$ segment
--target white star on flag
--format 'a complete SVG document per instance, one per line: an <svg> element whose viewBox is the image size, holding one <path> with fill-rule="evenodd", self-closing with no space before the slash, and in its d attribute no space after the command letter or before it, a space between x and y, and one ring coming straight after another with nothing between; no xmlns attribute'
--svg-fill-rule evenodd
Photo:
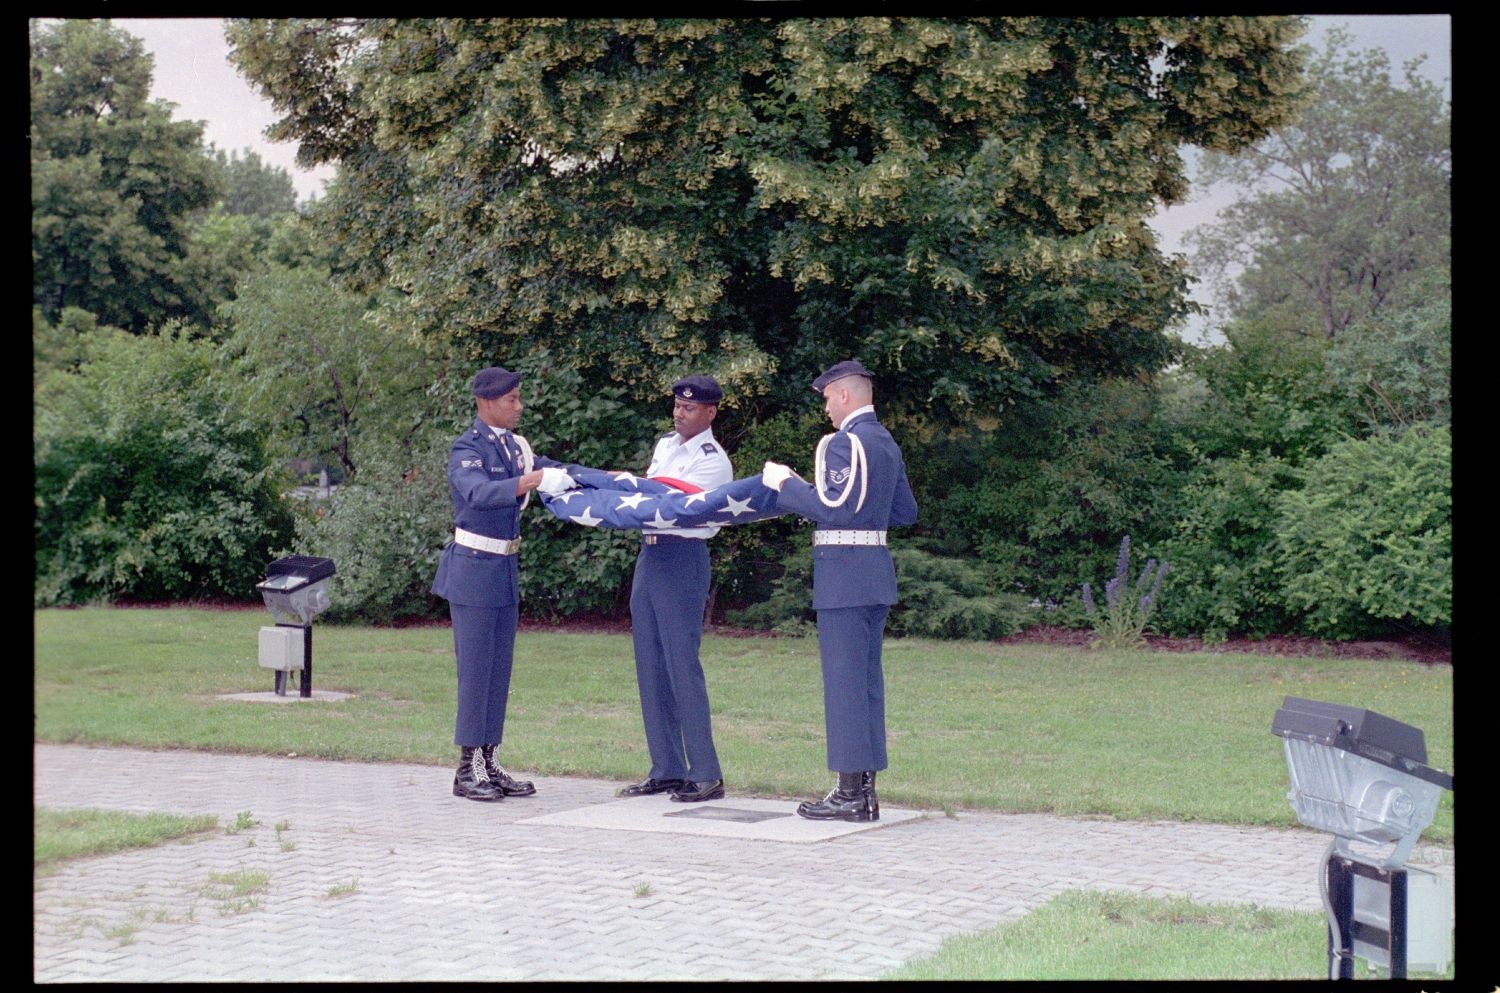
<svg viewBox="0 0 1500 993"><path fill-rule="evenodd" d="M558 501L562 502L566 505L573 497L579 495L578 491L574 490L570 490L560 494L548 495L544 495L544 500L549 503L553 501Z"/></svg>
<svg viewBox="0 0 1500 993"><path fill-rule="evenodd" d="M616 509L627 507L633 510L637 508L639 504L651 498L643 492L637 492L629 496L622 497Z"/></svg>
<svg viewBox="0 0 1500 993"><path fill-rule="evenodd" d="M664 520L661 515L659 507L656 512L654 520L643 522L648 526L658 528L672 527L676 522L676 518Z"/></svg>
<svg viewBox="0 0 1500 993"><path fill-rule="evenodd" d="M604 519L592 516L589 508L585 507L584 513L579 516L570 516L571 520L581 525L591 527L596 526Z"/></svg>
<svg viewBox="0 0 1500 993"><path fill-rule="evenodd" d="M629 481L634 488L639 488L638 477L627 471L615 474L614 478L619 481Z"/></svg>
<svg viewBox="0 0 1500 993"><path fill-rule="evenodd" d="M743 513L750 513L754 512L750 506L751 501L749 497L742 501L736 501L731 497L727 497L727 503L725 509L735 517Z"/></svg>
<svg viewBox="0 0 1500 993"><path fill-rule="evenodd" d="M710 491L699 491L688 496L683 505L685 507L690 506L696 502L705 500Z"/></svg>

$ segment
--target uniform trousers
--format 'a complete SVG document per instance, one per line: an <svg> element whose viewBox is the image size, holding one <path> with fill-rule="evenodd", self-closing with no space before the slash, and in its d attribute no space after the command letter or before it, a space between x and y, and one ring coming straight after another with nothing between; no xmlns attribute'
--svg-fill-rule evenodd
<svg viewBox="0 0 1500 993"><path fill-rule="evenodd" d="M454 743L462 748L501 743L510 683L519 604L513 603L496 607L450 603L457 669L457 706Z"/></svg>
<svg viewBox="0 0 1500 993"><path fill-rule="evenodd" d="M881 655L884 626L890 608L888 604L817 610L817 627L823 679L828 766L831 771L847 773L884 770L887 766L883 675Z"/></svg>
<svg viewBox="0 0 1500 993"><path fill-rule="evenodd" d="M637 677L645 732L652 765L649 778L709 781L723 778L713 741L706 681L699 658L703 618L710 582L710 560L705 540L660 537L655 544L643 544L635 569L630 604Z"/></svg>

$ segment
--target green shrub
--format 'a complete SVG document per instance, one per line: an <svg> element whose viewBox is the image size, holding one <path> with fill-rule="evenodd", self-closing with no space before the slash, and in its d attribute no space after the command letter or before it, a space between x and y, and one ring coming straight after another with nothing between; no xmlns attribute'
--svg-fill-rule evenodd
<svg viewBox="0 0 1500 993"><path fill-rule="evenodd" d="M524 373L522 389L527 409L519 429L539 455L602 469L645 470L656 440L669 428L670 397L666 394L654 405L633 405L622 387L598 384L583 372L561 364L547 348L537 348L506 366ZM582 614L617 613L626 607L640 540L639 534L585 528L553 517L535 497L522 515L521 610L524 616L553 619ZM451 527L451 505L445 488L444 511ZM472 399L466 413L472 421Z"/></svg>
<svg viewBox="0 0 1500 993"><path fill-rule="evenodd" d="M426 467L439 458L446 462L447 444L438 452L435 445L416 461L420 468L379 455L364 460L357 478L335 488L329 497L297 520L298 553L333 559L336 573L329 583L330 606L323 616L326 620L389 623L397 620L446 616L445 603L429 592L441 549L451 533L452 516L445 474Z"/></svg>
<svg viewBox="0 0 1500 993"><path fill-rule="evenodd" d="M974 561L940 557L912 548L895 548L891 553L897 576L899 602L891 608L886 627L887 635L969 640L988 640L1016 633L1035 618L1036 612L1025 595L997 590L982 565ZM785 571L766 600L728 615L733 624L802 635L813 632L817 614L812 608L812 554L810 545L796 549L783 562Z"/></svg>
<svg viewBox="0 0 1500 993"><path fill-rule="evenodd" d="M523 526L524 540L520 561L522 594L521 611L526 617L553 620L582 615L621 616L628 608L630 590L641 539L640 532L587 528L559 520L540 507L525 511Z"/></svg>
<svg viewBox="0 0 1500 993"><path fill-rule="evenodd" d="M778 564L780 575L771 582L771 592L765 599L741 609L726 611L728 623L750 628L802 635L814 633L815 613L812 609L812 551L810 543L803 545L799 544L786 554Z"/></svg>
<svg viewBox="0 0 1500 993"><path fill-rule="evenodd" d="M1297 484L1298 480L1279 457L1246 455L1203 462L1188 484L1164 507L1176 509L1172 536L1154 547L1173 567L1172 593L1159 604L1156 623L1161 632L1176 635L1200 634L1208 642L1221 642L1230 634L1263 635L1286 629L1290 622L1284 602L1274 552L1277 495Z"/></svg>
<svg viewBox="0 0 1500 993"><path fill-rule="evenodd" d="M1302 484L1295 468L1316 459L1355 426L1355 404L1324 367L1329 345L1321 339L1293 333L1271 320L1241 319L1225 327L1226 345L1193 351L1172 382L1171 396L1161 409L1173 435L1162 451L1177 464L1178 483L1150 490L1152 514L1141 544L1173 564L1172 593L1161 602L1155 622L1161 632L1177 635L1199 634L1212 643L1235 633L1254 636L1289 630L1294 623L1285 601L1274 552L1277 496Z"/></svg>
<svg viewBox="0 0 1500 993"><path fill-rule="evenodd" d="M127 599L148 600L252 597L267 560L292 537L292 515L279 495L282 479L269 467L262 441L267 427L239 417L216 373L219 367L213 343L193 340L180 329L138 337L104 329L81 333L76 372L65 364L43 374L37 386L34 430L35 562L34 603L38 606Z"/></svg>
<svg viewBox="0 0 1500 993"><path fill-rule="evenodd" d="M1369 430L1404 429L1418 423L1447 424L1451 422L1452 325L1450 276L1443 270L1428 270L1403 283L1395 298L1376 314L1354 322L1329 346L1326 362L1332 380L1357 401Z"/></svg>
<svg viewBox="0 0 1500 993"><path fill-rule="evenodd" d="M1328 446L1357 428L1357 403L1326 369L1325 358L1329 345L1323 338L1292 332L1269 320L1241 319L1223 327L1228 344L1195 353L1190 364L1193 374L1201 376L1208 389L1207 397L1182 429L1198 451L1211 458L1236 457L1249 453L1275 456L1296 467L1322 455Z"/></svg>
<svg viewBox="0 0 1500 993"><path fill-rule="evenodd" d="M1029 596L997 588L991 571L973 559L942 558L910 547L891 550L897 575L899 602L892 609L885 628L890 635L965 640L989 640L1017 633L1037 617Z"/></svg>
<svg viewBox="0 0 1500 993"><path fill-rule="evenodd" d="M1451 434L1447 428L1414 428L1397 437L1383 435L1340 443L1306 469L1303 489L1285 492L1277 499L1276 554L1288 606L1299 612L1309 632L1334 637L1356 637L1380 631L1393 623L1446 629L1452 626L1452 541Z"/></svg>
<svg viewBox="0 0 1500 993"><path fill-rule="evenodd" d="M998 590L1017 592L1051 605L1077 601L1080 585L1112 567L1119 534L1130 533L1145 545L1168 532L1156 494L1176 490L1177 473L1164 454L1170 442L1157 410L1159 398L1150 386L1134 379L1119 379L1096 383L1070 383L1054 397L1024 401L1007 411L1004 420L991 430L934 439L908 460L921 513L918 527L926 547L943 556L980 558Z"/></svg>

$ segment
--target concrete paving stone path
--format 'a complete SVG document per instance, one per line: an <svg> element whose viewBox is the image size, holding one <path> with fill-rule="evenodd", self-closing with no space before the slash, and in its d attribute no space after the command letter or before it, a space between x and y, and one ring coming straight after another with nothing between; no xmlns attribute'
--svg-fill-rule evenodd
<svg viewBox="0 0 1500 993"><path fill-rule="evenodd" d="M35 806L214 815L228 829L247 811L254 825L234 832L72 862L34 884L34 981L38 983L267 981L730 980L875 979L903 963L929 955L946 939L1018 918L1059 894L1080 888L1320 911L1317 876L1330 835L1308 830L965 812L882 810L883 820L872 826L836 826L821 838L791 837L785 817L762 816L767 835L721 833L737 810L791 814L796 802L727 797L713 817L664 818L680 805L616 799L617 781L538 777L538 795L485 804L451 796L452 768L62 745L34 746ZM1421 847L1411 862L1453 879L1453 850ZM621 821L621 805L632 805L650 824Z"/></svg>

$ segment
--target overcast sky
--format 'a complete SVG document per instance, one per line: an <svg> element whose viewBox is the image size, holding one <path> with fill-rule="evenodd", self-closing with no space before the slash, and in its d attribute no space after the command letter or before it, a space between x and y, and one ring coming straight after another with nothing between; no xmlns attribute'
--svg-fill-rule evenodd
<svg viewBox="0 0 1500 993"><path fill-rule="evenodd" d="M227 61L228 46L223 37L222 21L216 18L175 18L121 19L112 23L139 38L156 59L152 96L175 104L174 118L205 121L205 141L226 152L252 149L265 161L289 171L301 201L319 193L334 171L327 167L311 171L297 169L293 145L266 141L263 131L278 118L268 102L258 96ZM1446 84L1451 95L1451 17L1447 15L1400 15L1356 16L1313 16L1313 28L1305 40L1320 48L1325 31L1339 25L1351 31L1356 49L1384 48L1396 72L1409 60L1425 53L1424 71L1429 78ZM1212 220L1217 210L1226 204L1222 196L1198 196L1151 219L1165 253L1176 253L1184 249L1183 235L1193 227Z"/></svg>

